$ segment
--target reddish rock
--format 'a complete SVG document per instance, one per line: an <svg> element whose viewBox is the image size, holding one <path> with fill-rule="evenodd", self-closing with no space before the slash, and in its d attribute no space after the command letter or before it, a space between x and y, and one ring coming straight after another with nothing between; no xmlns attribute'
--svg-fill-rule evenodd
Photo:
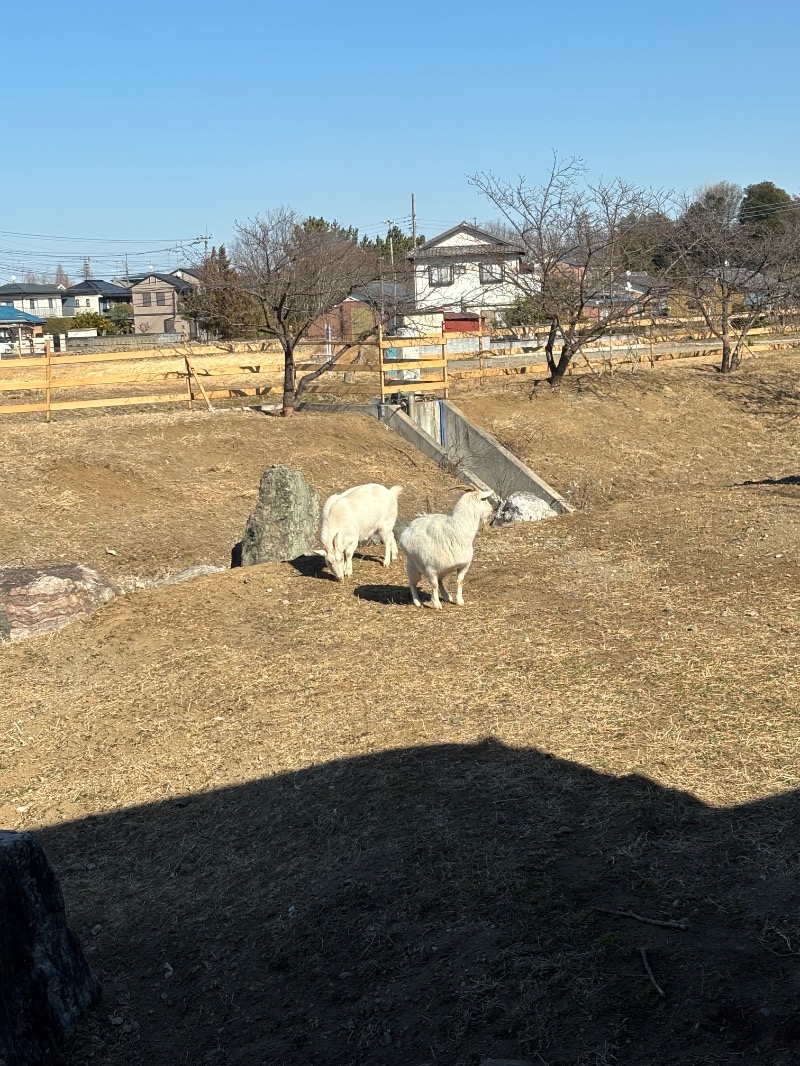
<svg viewBox="0 0 800 1066"><path fill-rule="evenodd" d="M78 564L65 564L41 568L15 567L0 568L0 639L18 639L57 630L70 623L88 617L100 606L114 597L118 590L95 571Z"/></svg>

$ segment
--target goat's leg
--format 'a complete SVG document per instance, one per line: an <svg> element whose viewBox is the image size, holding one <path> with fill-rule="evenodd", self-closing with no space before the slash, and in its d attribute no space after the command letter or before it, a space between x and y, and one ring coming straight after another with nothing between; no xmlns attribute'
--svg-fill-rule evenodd
<svg viewBox="0 0 800 1066"><path fill-rule="evenodd" d="M432 593L432 599L430 605L432 609L438 610L442 610L439 594L439 574L433 569L427 569L425 576L431 585Z"/></svg>
<svg viewBox="0 0 800 1066"><path fill-rule="evenodd" d="M344 575L347 577L351 577L353 572L352 562L353 556L353 549L345 549L344 554Z"/></svg>
<svg viewBox="0 0 800 1066"><path fill-rule="evenodd" d="M379 535L384 545L385 549L383 564L384 567L388 567L397 556L397 547L392 528L379 530Z"/></svg>
<svg viewBox="0 0 800 1066"><path fill-rule="evenodd" d="M415 607L420 607L421 603L418 586L421 574L410 558L407 561L406 571L413 602Z"/></svg>
<svg viewBox="0 0 800 1066"><path fill-rule="evenodd" d="M443 577L438 578L438 585L439 595L445 599L449 603L454 602L454 598L444 584Z"/></svg>
<svg viewBox="0 0 800 1066"><path fill-rule="evenodd" d="M470 564L469 563L457 572L457 585L455 601L456 605L460 606L464 606L463 590L463 582L469 568Z"/></svg>

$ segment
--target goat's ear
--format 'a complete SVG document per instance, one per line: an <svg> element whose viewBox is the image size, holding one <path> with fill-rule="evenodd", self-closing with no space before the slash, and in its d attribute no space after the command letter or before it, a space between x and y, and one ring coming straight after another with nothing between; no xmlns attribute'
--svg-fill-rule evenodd
<svg viewBox="0 0 800 1066"><path fill-rule="evenodd" d="M334 551L338 550L339 546L339 533L337 532L334 536L332 542L332 547Z"/></svg>
<svg viewBox="0 0 800 1066"><path fill-rule="evenodd" d="M324 557L326 556L326 551L323 549L313 549L312 554Z"/></svg>

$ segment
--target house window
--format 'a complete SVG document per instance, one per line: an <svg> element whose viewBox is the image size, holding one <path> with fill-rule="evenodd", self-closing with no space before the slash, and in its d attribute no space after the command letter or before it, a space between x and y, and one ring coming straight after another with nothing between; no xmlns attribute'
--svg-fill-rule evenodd
<svg viewBox="0 0 800 1066"><path fill-rule="evenodd" d="M162 291L158 291L156 294L156 304L159 306L166 306L166 293Z"/></svg>
<svg viewBox="0 0 800 1066"><path fill-rule="evenodd" d="M480 283L483 285L490 285L502 283L504 279L504 263L485 263L480 265L479 271L480 275Z"/></svg>
<svg viewBox="0 0 800 1066"><path fill-rule="evenodd" d="M147 292L142 293L142 306L147 307L151 306L152 301L152 297L151 293Z"/></svg>
<svg viewBox="0 0 800 1066"><path fill-rule="evenodd" d="M446 286L453 283L453 266L449 264L444 266L429 266L429 282L431 287L440 286Z"/></svg>
<svg viewBox="0 0 800 1066"><path fill-rule="evenodd" d="M54 303L53 299L48 299L48 307L51 311L54 307Z"/></svg>
<svg viewBox="0 0 800 1066"><path fill-rule="evenodd" d="M32 311L36 308L36 304L35 300L31 299L29 299L29 307Z"/></svg>

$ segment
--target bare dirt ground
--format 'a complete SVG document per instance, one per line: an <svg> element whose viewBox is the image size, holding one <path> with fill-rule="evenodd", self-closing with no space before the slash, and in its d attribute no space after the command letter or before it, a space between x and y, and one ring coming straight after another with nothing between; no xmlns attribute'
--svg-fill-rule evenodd
<svg viewBox="0 0 800 1066"><path fill-rule="evenodd" d="M574 515L536 525L483 531L465 589L465 609L413 610L399 564L384 572L368 548L348 586L328 581L314 563L237 570L119 598L82 624L4 649L3 773L5 825L39 831L63 884L71 921L105 985L105 1000L75 1038L63 1062L78 1064L358 1064L470 1066L493 1054L557 1066L717 1066L743 1062L785 1066L797 1062L800 826L798 791L800 456L796 359L754 361L728 382L704 367L570 380L558 392L517 383L455 399L579 506ZM251 505L260 471L269 461L291 460L325 493L340 482L378 478L410 485L400 514L452 501L450 482L379 427L353 417L299 416L291 422L228 414L107 417L12 431L16 460L3 462L3 493L17 492L0 522L4 561L42 562L54 552L107 569L106 545L121 549L113 563L140 572L225 560ZM106 502L91 477L117 479L118 503ZM688 929L651 925L607 911L627 911ZM70 495L62 511L51 505L58 485ZM642 947L661 990L644 970Z"/></svg>
<svg viewBox="0 0 800 1066"><path fill-rule="evenodd" d="M412 513L433 505L437 492L454 484L397 436L358 415L307 414L291 423L253 411L139 413L63 417L52 424L3 420L0 465L0 565L35 565L75 560L96 568L113 580L159 576L197 564L229 565L231 548L239 538L256 498L260 474L272 463L289 463L301 468L323 498L343 484L379 479L407 484L406 502Z"/></svg>

